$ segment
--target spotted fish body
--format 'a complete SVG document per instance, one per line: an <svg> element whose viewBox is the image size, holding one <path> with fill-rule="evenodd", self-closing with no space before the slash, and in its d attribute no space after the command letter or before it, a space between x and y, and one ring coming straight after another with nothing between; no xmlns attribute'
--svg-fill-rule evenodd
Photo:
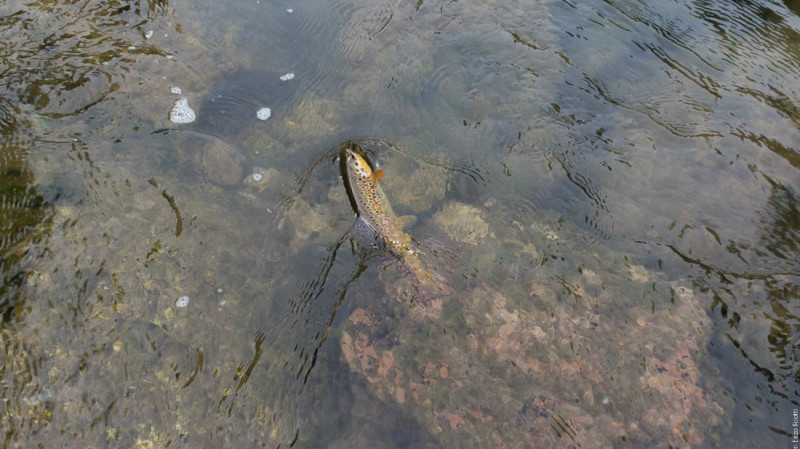
<svg viewBox="0 0 800 449"><path fill-rule="evenodd" d="M340 168L351 205L358 217L353 229L353 234L360 234L382 245L401 261L405 269L413 276L417 299L428 301L444 296L453 294L453 289L448 286L442 277L426 268L420 252L412 239L402 228L402 220L396 216L378 180L382 174L382 170L375 172L366 160L359 154L360 150L354 144L343 149L340 159Z"/></svg>
<svg viewBox="0 0 800 449"><path fill-rule="evenodd" d="M376 175L365 159L352 147L347 147L342 155L343 175L351 203L358 217L356 228L360 233L361 228L373 234L378 243L382 243L391 253L406 263L410 260L418 258L418 253L410 236L403 231L400 221L393 211L391 206L379 183Z"/></svg>

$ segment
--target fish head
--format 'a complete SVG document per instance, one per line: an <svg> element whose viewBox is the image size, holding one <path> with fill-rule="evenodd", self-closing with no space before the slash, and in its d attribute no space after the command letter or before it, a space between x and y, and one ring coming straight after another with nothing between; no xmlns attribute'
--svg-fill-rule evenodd
<svg viewBox="0 0 800 449"><path fill-rule="evenodd" d="M347 169L349 174L358 178L367 179L373 177L372 169L366 160L353 148L346 148L344 157L345 157Z"/></svg>

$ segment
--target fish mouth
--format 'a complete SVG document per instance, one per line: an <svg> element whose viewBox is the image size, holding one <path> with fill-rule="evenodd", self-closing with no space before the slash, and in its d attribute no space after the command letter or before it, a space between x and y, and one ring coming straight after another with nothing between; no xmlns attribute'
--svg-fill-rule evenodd
<svg viewBox="0 0 800 449"><path fill-rule="evenodd" d="M343 150L341 157L341 165L344 170L343 175L345 176L351 172L356 172L361 171L360 168L359 158L358 158L357 154L352 147L348 147Z"/></svg>
<svg viewBox="0 0 800 449"><path fill-rule="evenodd" d="M343 158L347 166L352 169L357 169L359 163L358 162L357 153L351 148L346 148L344 151Z"/></svg>
<svg viewBox="0 0 800 449"><path fill-rule="evenodd" d="M372 176L374 172L373 164L365 157L364 151L356 146L346 147L342 156L349 174L357 178L366 179Z"/></svg>
<svg viewBox="0 0 800 449"><path fill-rule="evenodd" d="M340 159L342 159L346 162L359 161L359 162L363 161L372 172L376 170L369 154L366 150L356 143L352 141L342 147L340 155Z"/></svg>

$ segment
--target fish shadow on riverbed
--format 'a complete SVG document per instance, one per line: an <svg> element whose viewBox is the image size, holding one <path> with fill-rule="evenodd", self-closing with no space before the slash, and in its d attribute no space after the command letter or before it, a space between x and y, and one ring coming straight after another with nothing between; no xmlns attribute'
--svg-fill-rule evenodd
<svg viewBox="0 0 800 449"><path fill-rule="evenodd" d="M268 107L275 111L285 108L300 84L296 82L280 81L281 74L252 69L246 69L224 74L217 79L200 102L198 108L197 121L186 128L197 132L222 138L234 137L246 128L254 125L259 122L256 112L263 107Z"/></svg>

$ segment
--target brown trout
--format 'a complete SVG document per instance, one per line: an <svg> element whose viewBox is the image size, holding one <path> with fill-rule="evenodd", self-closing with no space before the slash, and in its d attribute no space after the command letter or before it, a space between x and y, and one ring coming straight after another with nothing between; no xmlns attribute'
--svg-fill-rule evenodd
<svg viewBox="0 0 800 449"><path fill-rule="evenodd" d="M357 220L353 228L353 235L374 239L375 243L381 244L402 263L414 278L418 289L424 290L424 295L427 299L452 292L451 288L445 284L442 279L425 268L422 258L422 254L413 240L402 228L405 218L396 216L378 180L383 175L383 170L374 171L370 165L360 153L360 149L353 144L344 148L340 157L340 168L351 205L357 216Z"/></svg>

